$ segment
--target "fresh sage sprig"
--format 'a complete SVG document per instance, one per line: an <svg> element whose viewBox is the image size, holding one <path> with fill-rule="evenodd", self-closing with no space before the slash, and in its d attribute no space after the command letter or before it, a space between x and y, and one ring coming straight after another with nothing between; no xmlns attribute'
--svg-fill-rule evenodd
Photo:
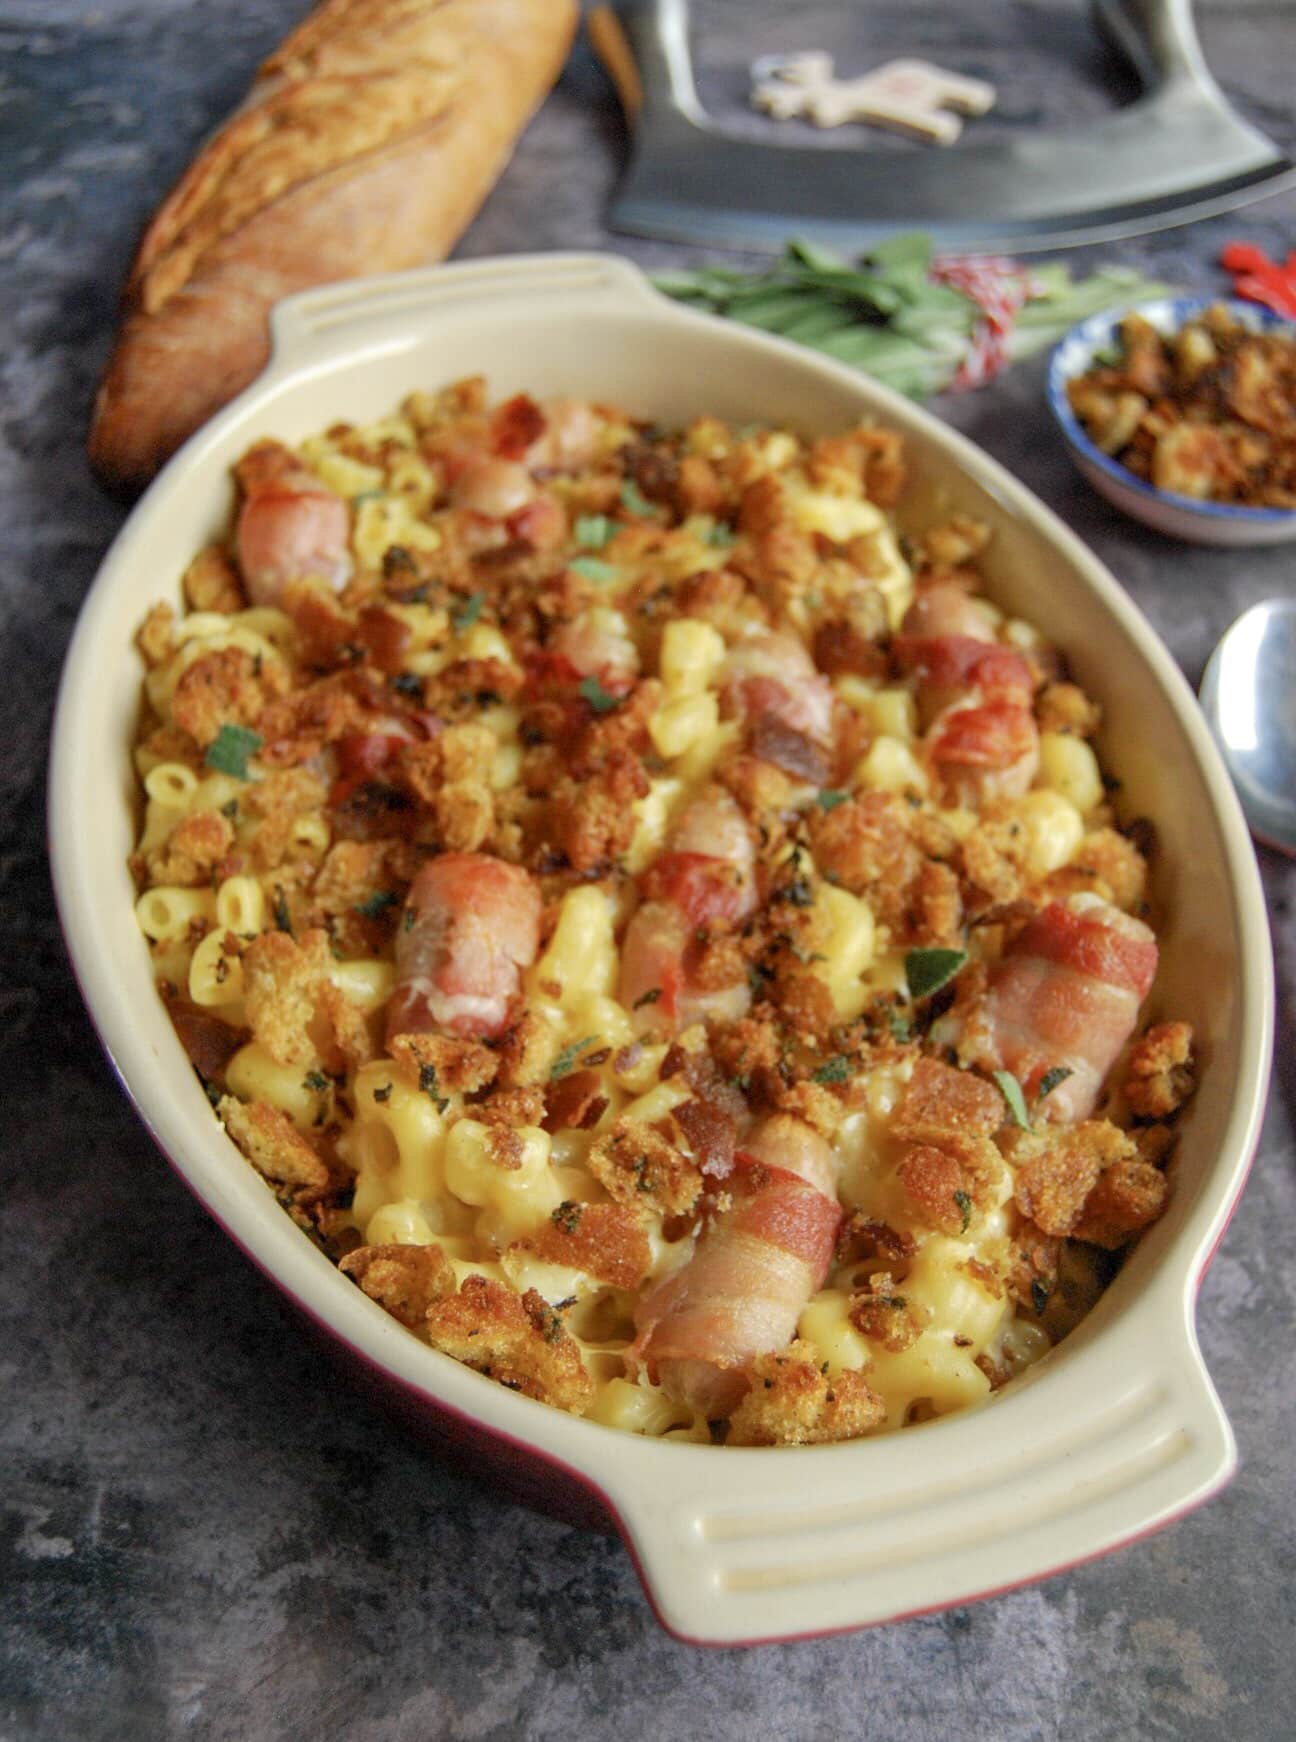
<svg viewBox="0 0 1296 1742"><path fill-rule="evenodd" d="M854 264L804 241L792 241L775 265L756 273L716 266L659 274L654 281L661 291L690 305L806 345L861 370L910 397L923 398L950 384L968 354L985 313L971 295L930 278L933 252L930 236L917 232L888 239ZM1109 306L1165 293L1166 288L1123 268L1102 268L1077 284L1063 263L1019 267L1029 287L1006 348L1013 361L1049 345L1080 320Z"/></svg>

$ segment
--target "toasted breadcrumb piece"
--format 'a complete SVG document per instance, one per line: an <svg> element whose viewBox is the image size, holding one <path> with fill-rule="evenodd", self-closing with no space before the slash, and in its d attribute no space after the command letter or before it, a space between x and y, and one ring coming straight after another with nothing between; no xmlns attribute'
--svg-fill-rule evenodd
<svg viewBox="0 0 1296 1742"><path fill-rule="evenodd" d="M879 1343L887 1352L898 1353L910 1347L923 1332L925 1316L899 1291L890 1272L881 1271L871 1276L866 1287L852 1294L848 1315L851 1323L863 1336Z"/></svg>
<svg viewBox="0 0 1296 1742"><path fill-rule="evenodd" d="M1148 1030L1132 1049L1123 1090L1129 1105L1136 1117L1153 1120L1166 1118L1179 1110L1191 1096L1196 1086L1196 1066L1192 1048L1193 1030L1190 1024L1180 1021L1156 1025Z"/></svg>
<svg viewBox="0 0 1296 1742"><path fill-rule="evenodd" d="M222 814L209 810L199 810L188 815L179 822L162 845L148 854L146 862L150 882L155 885L174 884L188 887L208 883L214 869L229 852L235 841L234 828Z"/></svg>
<svg viewBox="0 0 1296 1742"><path fill-rule="evenodd" d="M427 1334L434 1347L510 1389L581 1416L594 1398L594 1386L582 1363L578 1345L563 1327L561 1316L532 1288L521 1297L507 1285L479 1275L466 1276L458 1293L432 1303L426 1315Z"/></svg>
<svg viewBox="0 0 1296 1742"><path fill-rule="evenodd" d="M427 1081L425 1073L431 1070L440 1089L461 1093L471 1093L486 1087L494 1080L500 1065L497 1056L479 1042L454 1036L412 1031L389 1039L387 1049L405 1080L417 1088Z"/></svg>
<svg viewBox="0 0 1296 1742"><path fill-rule="evenodd" d="M997 903L1011 902L1021 897L1030 880L1026 868L1030 845L1029 834L1013 816L998 814L994 803L984 806L981 822L960 843L956 860L963 876L972 887L969 905L979 907L974 891L980 891Z"/></svg>
<svg viewBox="0 0 1296 1742"><path fill-rule="evenodd" d="M153 605L137 633L136 643L147 665L151 669L165 662L175 650L174 633L175 613L172 607L163 601Z"/></svg>
<svg viewBox="0 0 1296 1742"><path fill-rule="evenodd" d="M884 508L894 506L898 501L908 481L908 471L903 436L897 430L862 426L851 432L848 438L857 450L864 493L872 502Z"/></svg>
<svg viewBox="0 0 1296 1742"><path fill-rule="evenodd" d="M1110 1166L1136 1158L1136 1149L1130 1138L1107 1120L1091 1120L1069 1127L1055 1127L1031 1133L1013 1133L1010 1155L1016 1170L1015 1200L1019 1210L1048 1235L1071 1235L1100 1176Z"/></svg>
<svg viewBox="0 0 1296 1742"><path fill-rule="evenodd" d="M617 1120L610 1133L592 1145L586 1166L614 1200L644 1214L682 1215L693 1211L702 1190L702 1171L652 1126L644 1122L624 1117Z"/></svg>
<svg viewBox="0 0 1296 1742"><path fill-rule="evenodd" d="M974 560L988 544L991 536L990 528L986 523L965 515L954 515L948 521L928 530L923 536L921 544L929 566L941 568L958 567Z"/></svg>
<svg viewBox="0 0 1296 1742"><path fill-rule="evenodd" d="M778 1092L774 1098L774 1104L778 1111L790 1114L800 1119L825 1138L831 1141L840 1127L845 1111L842 1101L827 1087L811 1080L802 1080Z"/></svg>
<svg viewBox="0 0 1296 1742"><path fill-rule="evenodd" d="M321 918L348 914L377 894L397 893L396 885L410 880L389 870L393 849L405 844L385 840L365 841L340 841L330 847L318 871L312 890L313 908Z"/></svg>
<svg viewBox="0 0 1296 1742"><path fill-rule="evenodd" d="M437 795L433 808L439 843L445 851L475 852L489 840L495 830L496 816L494 794L486 783L458 781L447 783Z"/></svg>
<svg viewBox="0 0 1296 1742"><path fill-rule="evenodd" d="M810 967L785 968L780 966L771 989L771 995L789 1029L807 1043L824 1044L839 1021L831 990L825 981Z"/></svg>
<svg viewBox="0 0 1296 1742"><path fill-rule="evenodd" d="M283 931L264 932L249 944L243 956L245 1011L255 1037L279 1064L305 1063L316 1056L317 1048L308 1030L315 1017L321 986L327 975L331 957L326 933L321 930L305 931L299 942Z"/></svg>
<svg viewBox="0 0 1296 1742"><path fill-rule="evenodd" d="M491 835L495 822L495 801L489 778L498 741L490 729L473 721L450 726L431 742L412 744L399 753L403 779L418 798L431 809L439 842L447 851L476 852Z"/></svg>
<svg viewBox="0 0 1296 1742"><path fill-rule="evenodd" d="M290 681L279 661L266 661L259 669L252 655L241 647L227 647L197 656L180 675L172 697L171 714L173 722L188 733L203 747L215 741L223 724L255 725L271 695L281 694Z"/></svg>
<svg viewBox="0 0 1296 1742"><path fill-rule="evenodd" d="M329 1043L323 1047L323 1061L327 1069L336 1071L357 1069L378 1055L370 1024L364 1013L342 990L327 979L320 981L317 998L318 1013L327 1031Z"/></svg>
<svg viewBox="0 0 1296 1742"><path fill-rule="evenodd" d="M621 1203L584 1204L565 1200L535 1232L516 1243L514 1249L533 1252L542 1260L575 1268L618 1289L635 1290L642 1284L651 1267L651 1252L646 1234L635 1212Z"/></svg>
<svg viewBox="0 0 1296 1742"><path fill-rule="evenodd" d="M916 1128L940 1128L990 1135L999 1129L1004 1117L1004 1104L1001 1092L991 1083L973 1073L955 1068L929 1057L921 1057L915 1065L892 1120L892 1130L899 1137L911 1136Z"/></svg>
<svg viewBox="0 0 1296 1742"><path fill-rule="evenodd" d="M1164 1170L1171 1158L1177 1141L1177 1133L1167 1124L1141 1125L1135 1127L1130 1134L1134 1140L1140 1160Z"/></svg>
<svg viewBox="0 0 1296 1742"><path fill-rule="evenodd" d="M927 1225L953 1237L967 1232L974 1218L989 1209L993 1190L1002 1173L1002 1159L991 1140L975 1133L935 1127L910 1126L912 1144L898 1166L897 1179L914 1214Z"/></svg>
<svg viewBox="0 0 1296 1742"><path fill-rule="evenodd" d="M751 600L742 577L729 568L703 571L681 583L676 596L676 606L681 614L708 622L720 632L733 635L751 622Z"/></svg>
<svg viewBox="0 0 1296 1742"><path fill-rule="evenodd" d="M820 671L828 676L852 674L871 679L883 678L887 670L887 657L878 639L887 628L885 603L879 589L865 586L860 589L860 596L848 598L838 616L822 620L816 628L813 643L814 662ZM881 624L876 624L872 600L881 607Z"/></svg>
<svg viewBox="0 0 1296 1742"><path fill-rule="evenodd" d="M183 577L183 589L188 606L194 611L232 614L245 608L248 602L234 564L222 546L212 545L202 550L191 562Z"/></svg>
<svg viewBox="0 0 1296 1742"><path fill-rule="evenodd" d="M890 1225L867 1216L862 1211L854 1210L845 1218L838 1232L834 1261L838 1265L866 1262L878 1258L886 1260L894 1267L906 1262L913 1256L916 1244L912 1234L894 1229Z"/></svg>
<svg viewBox="0 0 1296 1742"><path fill-rule="evenodd" d="M779 1028L768 1005L720 1029L712 1038L713 1055L718 1066L731 1080L746 1084L757 1072L773 1072L778 1065L781 1052Z"/></svg>
<svg viewBox="0 0 1296 1742"><path fill-rule="evenodd" d="M1039 729L1043 732L1068 734L1088 738L1099 729L1102 717L1101 707L1090 699L1080 687L1071 682L1059 682L1046 685L1036 701L1036 716Z"/></svg>
<svg viewBox="0 0 1296 1742"><path fill-rule="evenodd" d="M855 894L878 894L877 914L886 925L902 919L906 892L921 868L921 856L910 836L906 804L895 794L875 791L849 800L827 811L819 810L810 816L810 846L819 871Z"/></svg>
<svg viewBox="0 0 1296 1742"><path fill-rule="evenodd" d="M628 849L638 824L634 804L648 793L649 781L640 757L629 751L618 751L608 759L607 765L590 779L562 778L547 805L547 844L561 853L574 871L585 874L614 864Z"/></svg>
<svg viewBox="0 0 1296 1742"><path fill-rule="evenodd" d="M801 529L791 515L783 482L776 476L768 472L747 486L741 497L738 526L747 539L740 554L735 553L735 565L741 568L772 608L781 610L806 590L818 570L818 556L812 537Z"/></svg>
<svg viewBox="0 0 1296 1742"><path fill-rule="evenodd" d="M256 723L265 741L261 756L264 762L297 765L318 754L325 745L352 733L363 733L371 722L362 701L355 695L353 674L343 670L273 701Z"/></svg>
<svg viewBox="0 0 1296 1742"><path fill-rule="evenodd" d="M1062 1242L1059 1237L1046 1234L1031 1221L1024 1220L1012 1238L1005 1279L1010 1297L1020 1307L1040 1317L1044 1314L1056 1282Z"/></svg>
<svg viewBox="0 0 1296 1742"><path fill-rule="evenodd" d="M686 514L701 513L713 513L725 505L726 495L723 484L711 462L701 454L686 454L681 458L677 486L680 505Z"/></svg>
<svg viewBox="0 0 1296 1742"><path fill-rule="evenodd" d="M249 847L254 867L262 872L277 869L288 860L300 856L293 842L293 828L301 817L319 815L325 804L327 788L319 776L305 769L295 768L274 771L251 786L241 800L242 806L258 825L251 837Z"/></svg>
<svg viewBox="0 0 1296 1742"><path fill-rule="evenodd" d="M771 819L789 806L794 785L793 779L772 763L756 756L743 753L726 757L717 770L717 779L732 795L749 817L767 828Z"/></svg>
<svg viewBox="0 0 1296 1742"><path fill-rule="evenodd" d="M921 947L959 945L963 921L963 901L957 875L950 866L927 859L921 866L911 893L911 903L903 931L903 941Z"/></svg>
<svg viewBox="0 0 1296 1742"><path fill-rule="evenodd" d="M330 1170L283 1112L263 1101L244 1103L227 1094L219 1102L217 1111L229 1134L251 1164L272 1185L285 1188L294 1197L319 1195L328 1190L331 1180Z"/></svg>
<svg viewBox="0 0 1296 1742"><path fill-rule="evenodd" d="M454 1293L454 1272L441 1246L434 1244L389 1244L360 1247L340 1260L339 1268L372 1299L405 1326L414 1330L421 1327L434 1303Z"/></svg>
<svg viewBox="0 0 1296 1742"><path fill-rule="evenodd" d="M480 1122L490 1125L501 1125L510 1129L520 1126L540 1127L545 1116L546 1104L544 1091L538 1086L523 1087L494 1087L483 1100L474 1104L473 1114Z"/></svg>
<svg viewBox="0 0 1296 1742"><path fill-rule="evenodd" d="M847 1369L832 1379L822 1371L812 1345L798 1338L784 1352L760 1356L751 1364L751 1386L730 1419L727 1445L758 1446L810 1444L850 1439L870 1431L885 1421L885 1403L869 1386L863 1373Z"/></svg>
<svg viewBox="0 0 1296 1742"><path fill-rule="evenodd" d="M202 766L202 753L189 735L176 726L158 724L144 730L137 749L137 758L142 751L149 760L143 765L148 768L159 762L176 761L197 770Z"/></svg>
<svg viewBox="0 0 1296 1742"><path fill-rule="evenodd" d="M1146 1161L1133 1157L1119 1159L1103 1172L1085 1202L1081 1216L1072 1230L1072 1237L1111 1250L1117 1250L1159 1217L1168 1199L1169 1187L1164 1174Z"/></svg>
<svg viewBox="0 0 1296 1742"><path fill-rule="evenodd" d="M552 1026L527 1009L503 1038L498 1051L500 1062L499 1080L506 1088L536 1088L547 1082L550 1070L558 1052L558 1039Z"/></svg>
<svg viewBox="0 0 1296 1742"><path fill-rule="evenodd" d="M1047 899L1064 899L1073 894L1090 891L1128 912L1138 912L1143 908L1148 874L1146 860L1134 843L1114 829L1103 827L1084 836L1069 863L1054 873L1046 880L1040 893Z"/></svg>

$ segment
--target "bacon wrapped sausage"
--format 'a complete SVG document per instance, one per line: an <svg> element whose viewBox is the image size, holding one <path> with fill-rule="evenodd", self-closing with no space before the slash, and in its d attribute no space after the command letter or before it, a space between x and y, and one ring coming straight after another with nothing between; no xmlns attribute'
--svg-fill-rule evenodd
<svg viewBox="0 0 1296 1742"><path fill-rule="evenodd" d="M1067 1072L1042 1102L1041 1112L1056 1123L1083 1120L1093 1111L1104 1078L1133 1031L1156 972L1158 951L1149 927L1090 894L1051 904L1025 926L993 969L985 996L968 1014L953 1010L932 1032L937 1044L955 1044L963 1063L1012 1071L1028 1094L1037 1093L1047 1073Z"/></svg>
<svg viewBox="0 0 1296 1742"><path fill-rule="evenodd" d="M712 1419L730 1415L749 1385L748 1364L759 1355L783 1349L793 1337L800 1314L827 1274L842 1213L835 1191L835 1162L829 1145L805 1123L789 1115L775 1115L755 1131L723 1186L725 1207L709 1222L690 1261L643 1300L636 1315L637 1338L629 1354L630 1364L643 1366L669 1393Z"/></svg>
<svg viewBox="0 0 1296 1742"><path fill-rule="evenodd" d="M495 1038L510 1025L520 995L522 970L535 960L539 947L542 903L539 888L526 871L482 853L443 854L425 864L412 884L397 938L397 986L388 1011L387 1036L437 1028L467 1039Z"/></svg>

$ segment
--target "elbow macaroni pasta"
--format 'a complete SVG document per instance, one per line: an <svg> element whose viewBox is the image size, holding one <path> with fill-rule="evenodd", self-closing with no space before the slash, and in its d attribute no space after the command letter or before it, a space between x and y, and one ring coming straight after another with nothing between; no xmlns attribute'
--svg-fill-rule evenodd
<svg viewBox="0 0 1296 1742"><path fill-rule="evenodd" d="M898 1129L919 1061L950 1056L908 975L915 946L993 969L1020 908L1065 892L1080 914L1143 885L1114 832L1082 694L1036 698L1038 769L1003 791L949 779L933 746L938 704L892 643L921 588L924 604L957 574L960 645L1049 668L1040 632L965 591L978 533L965 519L902 546L891 511L899 448L875 429L808 445L786 430L735 432L708 418L668 441L601 407L487 408L469 382L362 429L339 424L282 455L347 509L334 590L310 575L246 586L239 547L208 554L230 610L199 585L187 614L152 621L137 766L144 794L135 919L214 1103L299 1225L335 1256L374 1248L412 1291L393 1305L382 1279L361 1285L433 1343L442 1303L497 1302L473 1336L523 1338L496 1376L542 1396L546 1359L573 1361L588 1419L640 1435L709 1442L717 1424L643 1354L645 1304L721 1235L738 1180L779 1174L743 1148L766 1117L828 1144L843 1241L803 1294L784 1358L828 1406L864 1381L885 1430L975 1405L1046 1352L1070 1322L1021 1283L1019 1140ZM404 936L427 923L412 892L427 864L452 853L524 868L545 916L532 960L468 893L473 948L449 970L463 913L440 916L427 961ZM644 897L673 911L679 937L644 987L628 939ZM505 1028L458 1029L429 993L487 1001L499 973L517 982ZM697 851L696 805L727 805L750 841L751 868L729 846ZM967 1162L952 1221L905 1172L918 1143L932 1179ZM469 461L510 502L500 516L458 506L456 481ZM1101 1280L1069 1241L1057 1275L1090 1300ZM838 1437L789 1414L785 1438ZM407 1264L409 1248L437 1248L437 1272Z"/></svg>

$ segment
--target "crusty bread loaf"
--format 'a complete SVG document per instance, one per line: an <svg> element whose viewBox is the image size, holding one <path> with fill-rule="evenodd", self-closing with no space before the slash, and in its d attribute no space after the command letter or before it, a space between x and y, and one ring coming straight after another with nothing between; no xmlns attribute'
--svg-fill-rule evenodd
<svg viewBox="0 0 1296 1742"><path fill-rule="evenodd" d="M476 212L508 159L517 136L558 75L575 29L577 0L324 0L263 65L245 103L210 140L162 206L144 236L126 287L123 325L97 398L88 451L97 476L112 490L134 495L189 435L256 376L269 355L269 307L286 294L329 281L412 266L444 257Z"/></svg>

